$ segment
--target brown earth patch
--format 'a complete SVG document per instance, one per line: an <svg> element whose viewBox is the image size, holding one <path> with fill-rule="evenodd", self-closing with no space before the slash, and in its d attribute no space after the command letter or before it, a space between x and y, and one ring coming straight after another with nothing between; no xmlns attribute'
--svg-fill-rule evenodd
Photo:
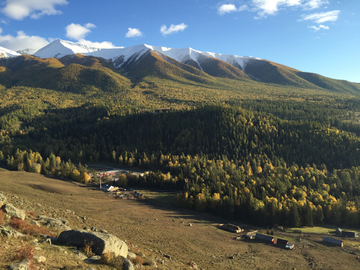
<svg viewBox="0 0 360 270"><path fill-rule="evenodd" d="M298 239L300 235L292 233L276 233L275 237L287 237L296 241L295 250L289 251L263 243L253 241L235 240L234 237L239 235L216 228L216 224L226 222L226 221L192 211L187 211L175 208L166 208L151 204L145 200L125 200L117 199L103 192L83 187L76 183L63 181L31 173L19 172L0 171L0 190L8 194L13 194L19 197L43 206L51 213L51 209L61 209L62 213L66 214L65 218L71 222L72 227L89 227L93 226L106 230L122 239L127 241L134 251L137 249L146 251L146 256L165 259L165 264L158 266L163 269L188 269L188 262L193 261L203 269L360 269L360 263L357 258L360 254L358 247L360 243L356 240L350 241L350 246L354 244L352 253L345 248L327 247L321 244L321 235L304 236L300 243ZM170 255L171 261L163 256L163 254ZM193 226L188 226L189 222Z"/></svg>

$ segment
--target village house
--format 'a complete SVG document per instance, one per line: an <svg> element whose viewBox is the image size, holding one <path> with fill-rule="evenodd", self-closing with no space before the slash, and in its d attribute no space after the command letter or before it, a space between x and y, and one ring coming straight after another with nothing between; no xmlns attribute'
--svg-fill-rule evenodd
<svg viewBox="0 0 360 270"><path fill-rule="evenodd" d="M327 237L323 237L323 240L321 240L325 243L334 245L338 246L343 247L343 241L336 239Z"/></svg>
<svg viewBox="0 0 360 270"><path fill-rule="evenodd" d="M276 244L276 241L273 236L260 234L258 233L256 233L255 238L257 240L259 240L265 242Z"/></svg>

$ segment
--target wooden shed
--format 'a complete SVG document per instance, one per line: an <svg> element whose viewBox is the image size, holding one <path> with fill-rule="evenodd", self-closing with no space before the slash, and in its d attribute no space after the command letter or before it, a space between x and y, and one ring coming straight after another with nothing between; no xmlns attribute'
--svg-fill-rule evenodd
<svg viewBox="0 0 360 270"><path fill-rule="evenodd" d="M346 231L342 231L341 236L344 237L350 238L354 238L356 237L356 233L354 232Z"/></svg>
<svg viewBox="0 0 360 270"><path fill-rule="evenodd" d="M248 232L245 236L246 239L252 239L250 240L255 239L256 235L256 232Z"/></svg>
<svg viewBox="0 0 360 270"><path fill-rule="evenodd" d="M285 247L285 249L291 249L289 250L294 249L295 245L295 243L289 242L288 243Z"/></svg>
<svg viewBox="0 0 360 270"><path fill-rule="evenodd" d="M343 241L336 239L327 237L323 237L323 242L326 243L334 245L343 247Z"/></svg>
<svg viewBox="0 0 360 270"><path fill-rule="evenodd" d="M243 231L243 229L242 229L238 226L233 224L227 223L229 224L219 224L219 228L220 228L224 230L236 233L239 233Z"/></svg>
<svg viewBox="0 0 360 270"><path fill-rule="evenodd" d="M281 247L284 248L285 248L288 243L288 240L282 239L277 239L276 241L276 245Z"/></svg>
<svg viewBox="0 0 360 270"><path fill-rule="evenodd" d="M257 240L263 241L266 242L275 244L276 242L273 236L260 234L258 233L256 233L255 238Z"/></svg>

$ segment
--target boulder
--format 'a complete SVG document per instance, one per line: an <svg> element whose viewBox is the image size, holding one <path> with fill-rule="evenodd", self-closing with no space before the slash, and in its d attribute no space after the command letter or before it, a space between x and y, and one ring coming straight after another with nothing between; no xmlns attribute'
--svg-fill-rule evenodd
<svg viewBox="0 0 360 270"><path fill-rule="evenodd" d="M38 218L37 222L45 226L49 226L47 227L63 230L71 230L71 227L67 226L69 225L69 222L67 220L63 219L58 219L40 215Z"/></svg>
<svg viewBox="0 0 360 270"><path fill-rule="evenodd" d="M97 255L99 255L110 252L110 253L114 253L115 256L121 256L127 259L128 251L128 247L125 242L121 240L117 237L113 235L99 232L90 232L83 230L70 230L68 231L63 231L59 236L57 240L57 244L80 247L84 247L86 243L92 243L92 252Z"/></svg>
<svg viewBox="0 0 360 270"><path fill-rule="evenodd" d="M22 237L26 236L25 235L17 231L10 227L4 226L0 226L0 235L4 235L4 236L17 238Z"/></svg>
<svg viewBox="0 0 360 270"><path fill-rule="evenodd" d="M28 270L30 265L30 261L26 259L17 263L14 263L10 264L8 268L12 270Z"/></svg>
<svg viewBox="0 0 360 270"><path fill-rule="evenodd" d="M42 263L46 262L46 257L42 256L34 256L33 258L34 262L39 263L37 264Z"/></svg>
<svg viewBox="0 0 360 270"><path fill-rule="evenodd" d="M26 216L26 215L25 211L17 208L13 205L9 203L8 204L4 204L1 208L3 211L11 217L20 218L18 219L24 220Z"/></svg>
<svg viewBox="0 0 360 270"><path fill-rule="evenodd" d="M5 205L5 203L7 200L7 199L1 192L0 195L0 205L1 207L4 203Z"/></svg>
<svg viewBox="0 0 360 270"><path fill-rule="evenodd" d="M137 255L135 253L129 252L128 253L128 257L127 255L128 259L133 260L131 259L136 259Z"/></svg>
<svg viewBox="0 0 360 270"><path fill-rule="evenodd" d="M134 270L134 267L132 263L129 259L125 258L124 259L123 269L126 270Z"/></svg>

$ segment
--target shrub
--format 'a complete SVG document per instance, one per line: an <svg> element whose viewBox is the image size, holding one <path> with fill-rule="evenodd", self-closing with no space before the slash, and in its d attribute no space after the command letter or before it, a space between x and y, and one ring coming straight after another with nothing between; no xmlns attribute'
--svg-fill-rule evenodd
<svg viewBox="0 0 360 270"><path fill-rule="evenodd" d="M56 235L56 233L52 232L48 229L40 227L36 225L26 223L22 220L14 217L10 220L9 224L10 226L24 234L35 236L39 236L43 234L45 234L51 237L57 236Z"/></svg>
<svg viewBox="0 0 360 270"><path fill-rule="evenodd" d="M16 250L13 258L14 260L21 261L25 259L29 260L30 262L29 268L32 269L36 269L33 263L33 257L35 253L35 250L31 244L25 246L22 241L21 243L21 247L17 250Z"/></svg>
<svg viewBox="0 0 360 270"><path fill-rule="evenodd" d="M101 257L100 263L106 265L113 267L117 269L123 269L124 261L123 257L119 256L115 256L114 253L106 252L108 253L104 253Z"/></svg>
<svg viewBox="0 0 360 270"><path fill-rule="evenodd" d="M95 255L92 250L93 242L87 242L85 241L83 249L84 254L88 257L91 257Z"/></svg>
<svg viewBox="0 0 360 270"><path fill-rule="evenodd" d="M134 264L143 265L144 263L144 261L142 257L138 256L137 255L135 259L132 259L132 261Z"/></svg>
<svg viewBox="0 0 360 270"><path fill-rule="evenodd" d="M0 210L0 225L4 225L5 223L4 218L5 214L2 210L1 208Z"/></svg>

